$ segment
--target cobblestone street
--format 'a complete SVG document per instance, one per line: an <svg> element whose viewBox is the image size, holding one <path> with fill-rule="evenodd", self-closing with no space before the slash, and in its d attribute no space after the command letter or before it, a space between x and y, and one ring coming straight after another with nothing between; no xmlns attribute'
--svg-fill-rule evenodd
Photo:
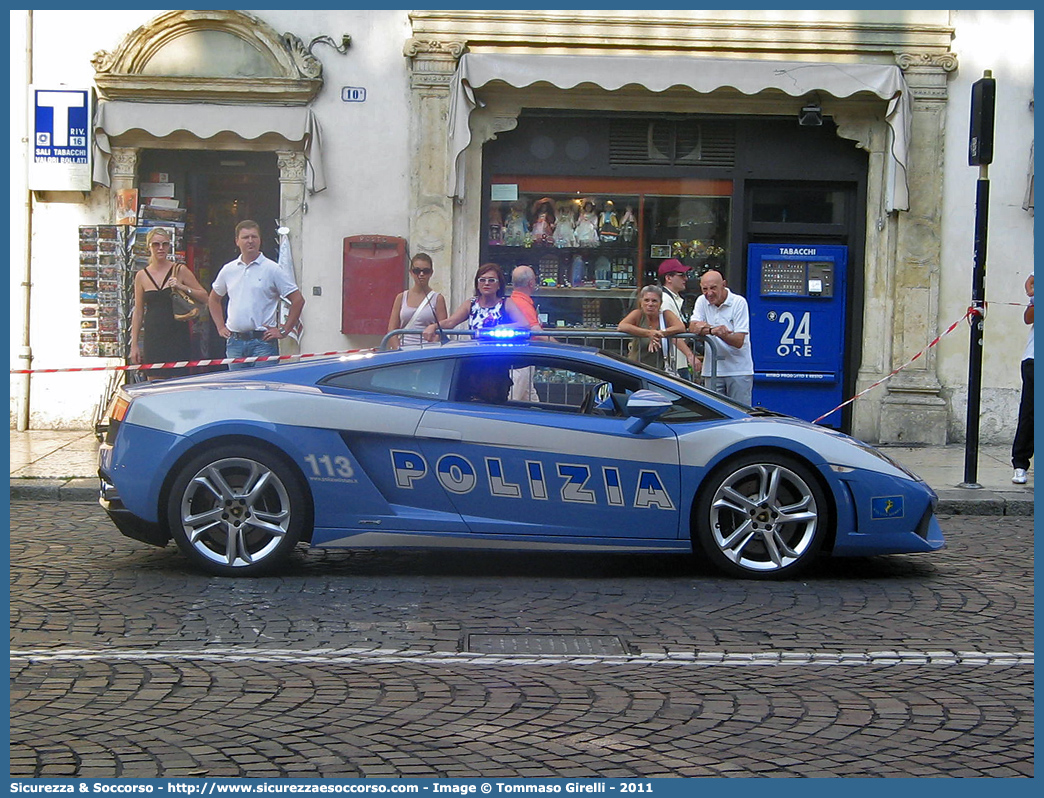
<svg viewBox="0 0 1044 798"><path fill-rule="evenodd" d="M1033 776L1033 518L944 517L949 547L939 554L822 562L800 582L762 583L726 580L684 557L547 556L492 554L300 552L289 574L258 580L215 579L194 572L174 548L154 549L121 537L98 508L87 503L12 503L11 775L15 777L162 777L777 776Z"/></svg>

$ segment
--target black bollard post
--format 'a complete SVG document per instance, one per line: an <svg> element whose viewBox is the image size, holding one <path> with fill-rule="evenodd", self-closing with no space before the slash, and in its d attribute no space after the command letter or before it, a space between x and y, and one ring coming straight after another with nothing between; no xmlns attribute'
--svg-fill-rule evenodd
<svg viewBox="0 0 1044 798"><path fill-rule="evenodd" d="M995 107L996 83L990 70L986 70L983 77L972 86L971 125L969 143L969 165L978 166L980 171L976 189L976 212L974 232L974 259L972 289L972 309L969 358L964 480L958 487L978 489L982 487L977 481L977 469L982 371L989 195L988 166L992 162Z"/></svg>

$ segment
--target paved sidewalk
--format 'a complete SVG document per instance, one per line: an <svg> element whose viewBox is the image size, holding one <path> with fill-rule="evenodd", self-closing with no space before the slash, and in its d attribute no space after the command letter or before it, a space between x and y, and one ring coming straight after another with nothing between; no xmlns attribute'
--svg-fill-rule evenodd
<svg viewBox="0 0 1044 798"><path fill-rule="evenodd" d="M967 489L956 487L963 481L965 450L963 443L944 446L885 446L879 447L923 478L936 490L940 498L939 513L951 515L1033 515L1034 475L1031 469L1028 483L1022 486L1011 484L1010 447L997 445L980 446L977 477L982 489ZM91 430L34 430L22 432L12 430L10 434L11 448L11 499L87 501L92 502L97 500L98 481L96 476L98 442Z"/></svg>

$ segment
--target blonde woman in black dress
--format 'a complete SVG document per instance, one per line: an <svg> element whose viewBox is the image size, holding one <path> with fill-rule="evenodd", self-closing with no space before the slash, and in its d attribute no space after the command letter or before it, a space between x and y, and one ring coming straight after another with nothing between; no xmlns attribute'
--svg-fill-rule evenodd
<svg viewBox="0 0 1044 798"><path fill-rule="evenodd" d="M205 305L208 294L188 268L180 267L171 258L171 239L168 231L162 228L154 228L149 232L146 240L149 250L149 263L137 272L134 279L134 304L131 322L130 363L158 363L191 360L191 347L188 323L174 319L171 295L174 289L181 290ZM149 373L154 378L178 376L186 372L180 368Z"/></svg>

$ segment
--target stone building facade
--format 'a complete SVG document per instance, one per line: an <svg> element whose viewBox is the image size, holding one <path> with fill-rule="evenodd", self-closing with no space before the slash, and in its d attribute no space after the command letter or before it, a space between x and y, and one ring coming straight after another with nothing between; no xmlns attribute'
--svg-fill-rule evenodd
<svg viewBox="0 0 1044 798"><path fill-rule="evenodd" d="M866 166L855 181L858 294L851 303L848 392L855 393L906 367L853 404L846 427L866 441L943 443L961 439L969 336L963 327L906 365L967 309L971 278L975 171L966 162L970 84L990 68L998 80L998 137L995 164L988 297L998 303L988 319L982 436L1006 441L1013 429L1018 393L1018 361L1026 335L1016 307L1032 265L1032 134L1033 12L894 11L556 12L432 11L227 12L173 11L136 19L123 13L92 20L87 12L62 12L80 25L97 26L104 51L71 58L77 69L46 67L70 20L40 11L33 15L27 74L33 81L91 85L99 95L94 189L83 197L33 197L24 235L13 237L12 263L26 262L32 274L30 341L34 367L75 365L75 349L42 316L41 277L69 246L74 225L111 222L118 191L141 182L143 152L269 152L278 176L277 219L289 229L299 282L307 300L303 351L328 351L374 345L375 338L340 333L342 241L360 233L398 236L436 260L435 284L455 305L470 293L471 275L483 256L491 156L525 120L580 115L599 125L616 118L717 118L780 125L812 102ZM97 375L33 376L27 411L21 378L12 377L12 423L59 427L84 423L100 384ZM12 367L24 361L17 301L23 292L12 277ZM789 164L784 151L755 159L803 170L814 183L817 163ZM733 286L746 273L739 245L729 266ZM348 90L364 89L365 102L349 102ZM74 379L82 406L68 404ZM742 219L734 219L734 241L741 242ZM736 176L737 181L771 177L767 173Z"/></svg>

